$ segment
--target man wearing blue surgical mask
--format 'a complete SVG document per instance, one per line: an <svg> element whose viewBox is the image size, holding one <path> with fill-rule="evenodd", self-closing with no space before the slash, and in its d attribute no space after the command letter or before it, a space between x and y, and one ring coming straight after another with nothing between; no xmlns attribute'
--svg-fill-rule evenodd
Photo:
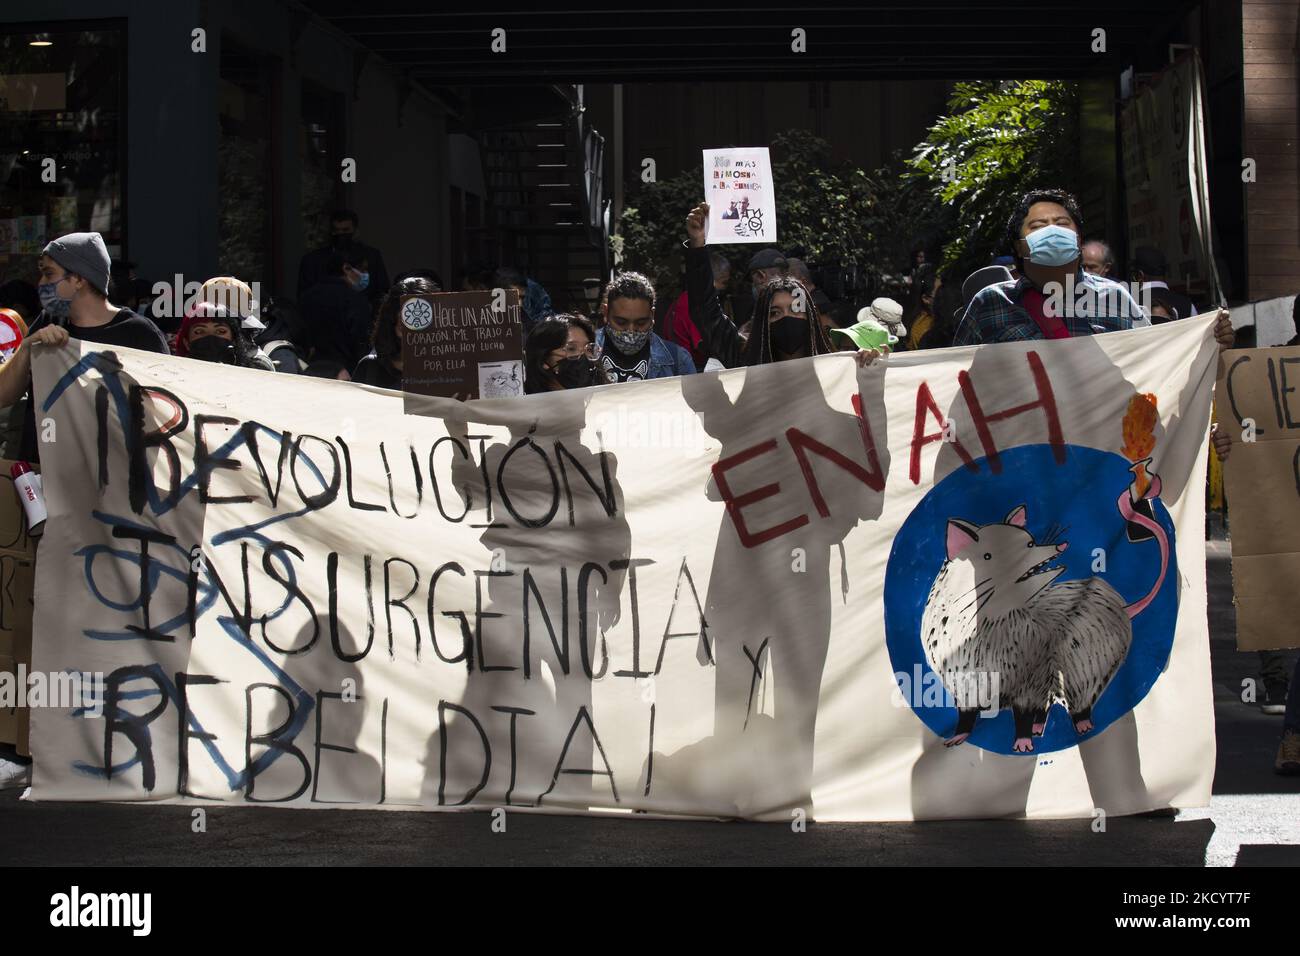
<svg viewBox="0 0 1300 956"><path fill-rule="evenodd" d="M695 364L689 353L680 345L665 340L654 332L655 291L648 278L637 272L623 272L615 275L609 284L601 306L604 325L597 333L597 343L602 350L601 363L610 382L616 383L696 373Z"/></svg>
<svg viewBox="0 0 1300 956"><path fill-rule="evenodd" d="M356 212L346 209L333 211L330 217L329 242L322 247L306 253L300 262L297 292L299 303L307 292L329 274L329 267L332 254L357 252L368 260L371 276L366 288L362 290L374 310L389 287L389 278L381 252L373 246L363 243L358 235L359 220Z"/></svg>
<svg viewBox="0 0 1300 956"><path fill-rule="evenodd" d="M1147 326L1151 322L1126 289L1117 282L1083 271L1080 243L1082 221L1075 198L1064 190L1043 189L1026 192L1008 220L1006 240L1022 278L985 287L973 298L955 334L954 346L1040 339L1058 339ZM1222 310L1214 333L1222 349L1230 347L1232 330L1227 311Z"/></svg>
<svg viewBox="0 0 1300 956"><path fill-rule="evenodd" d="M367 256L362 249L353 248L342 252L332 252L325 263L321 279L303 295L298 307L306 329L311 360L335 363L346 369L353 369L370 348L370 333L372 326L372 312L367 294L373 284Z"/></svg>

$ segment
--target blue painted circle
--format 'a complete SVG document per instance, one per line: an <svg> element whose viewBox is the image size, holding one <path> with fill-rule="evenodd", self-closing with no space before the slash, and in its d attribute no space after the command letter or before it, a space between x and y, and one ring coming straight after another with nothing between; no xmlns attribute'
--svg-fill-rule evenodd
<svg viewBox="0 0 1300 956"><path fill-rule="evenodd" d="M1160 555L1156 539L1132 542L1115 502L1133 480L1129 461L1114 453L1078 446L1065 446L1063 463L1058 464L1049 445L1025 445L1000 452L1000 472L992 475L987 459L977 460L978 472L961 467L931 489L904 522L893 543L886 571L884 595L887 650L901 690L919 719L944 739L953 733L958 716L955 707L922 706L921 691L911 687L918 672L925 682L937 680L926 660L920 634L925 602L946 556L946 528L950 517L984 525L1002 521L1017 505L1026 505L1026 531L1041 541L1054 524L1068 529L1057 538L1070 546L1056 562L1066 567L1055 583L1097 576L1110 585L1130 604L1143 598L1159 579ZM1043 736L1035 738L1032 756L1067 748L1099 733L1143 699L1159 677L1168 660L1174 636L1179 591L1173 522L1161 501L1152 501L1154 517L1169 538L1169 567L1157 597L1132 620L1133 638L1129 653L1092 710L1093 729L1081 739L1062 705L1051 707ZM1014 755L1014 723L1010 710L1001 710L995 718L980 717L967 742L991 752ZM1094 549L1105 551L1105 572L1093 572Z"/></svg>

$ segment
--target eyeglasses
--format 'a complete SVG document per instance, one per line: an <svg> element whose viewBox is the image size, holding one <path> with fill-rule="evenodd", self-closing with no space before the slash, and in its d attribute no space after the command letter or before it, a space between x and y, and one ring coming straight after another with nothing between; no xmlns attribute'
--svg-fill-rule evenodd
<svg viewBox="0 0 1300 956"><path fill-rule="evenodd" d="M599 360L602 354L602 348L594 342L588 343L585 347L581 347L574 343L567 343L562 349L554 350L566 358L577 357L581 355L585 355L592 360Z"/></svg>

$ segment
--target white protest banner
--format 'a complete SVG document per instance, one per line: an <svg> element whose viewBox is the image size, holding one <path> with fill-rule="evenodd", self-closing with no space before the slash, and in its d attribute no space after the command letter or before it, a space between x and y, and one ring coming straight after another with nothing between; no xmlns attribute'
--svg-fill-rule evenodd
<svg viewBox="0 0 1300 956"><path fill-rule="evenodd" d="M514 808L564 812L614 811L762 819L885 820L1000 816L1067 817L1205 804L1214 772L1203 536L1204 452L1216 355L1210 317L1087 338L899 354L861 370L847 354L678 378L468 404L82 344L35 353L36 418L54 439L41 447L50 516L37 560L35 669L105 674L102 713L35 709L33 798L40 800L205 800L315 807Z"/></svg>
<svg viewBox="0 0 1300 956"><path fill-rule="evenodd" d="M703 149L704 190L710 209L706 244L761 243L776 243L776 226L775 190L768 147Z"/></svg>

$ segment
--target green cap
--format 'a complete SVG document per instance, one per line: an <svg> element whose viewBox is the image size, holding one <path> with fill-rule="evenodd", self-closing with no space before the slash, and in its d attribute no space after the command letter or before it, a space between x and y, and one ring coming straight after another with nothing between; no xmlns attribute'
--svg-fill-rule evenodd
<svg viewBox="0 0 1300 956"><path fill-rule="evenodd" d="M833 334L840 334L852 340L860 349L875 350L879 351L885 346L893 346L899 339L880 323L870 319L866 319L846 328L834 328L829 331Z"/></svg>

